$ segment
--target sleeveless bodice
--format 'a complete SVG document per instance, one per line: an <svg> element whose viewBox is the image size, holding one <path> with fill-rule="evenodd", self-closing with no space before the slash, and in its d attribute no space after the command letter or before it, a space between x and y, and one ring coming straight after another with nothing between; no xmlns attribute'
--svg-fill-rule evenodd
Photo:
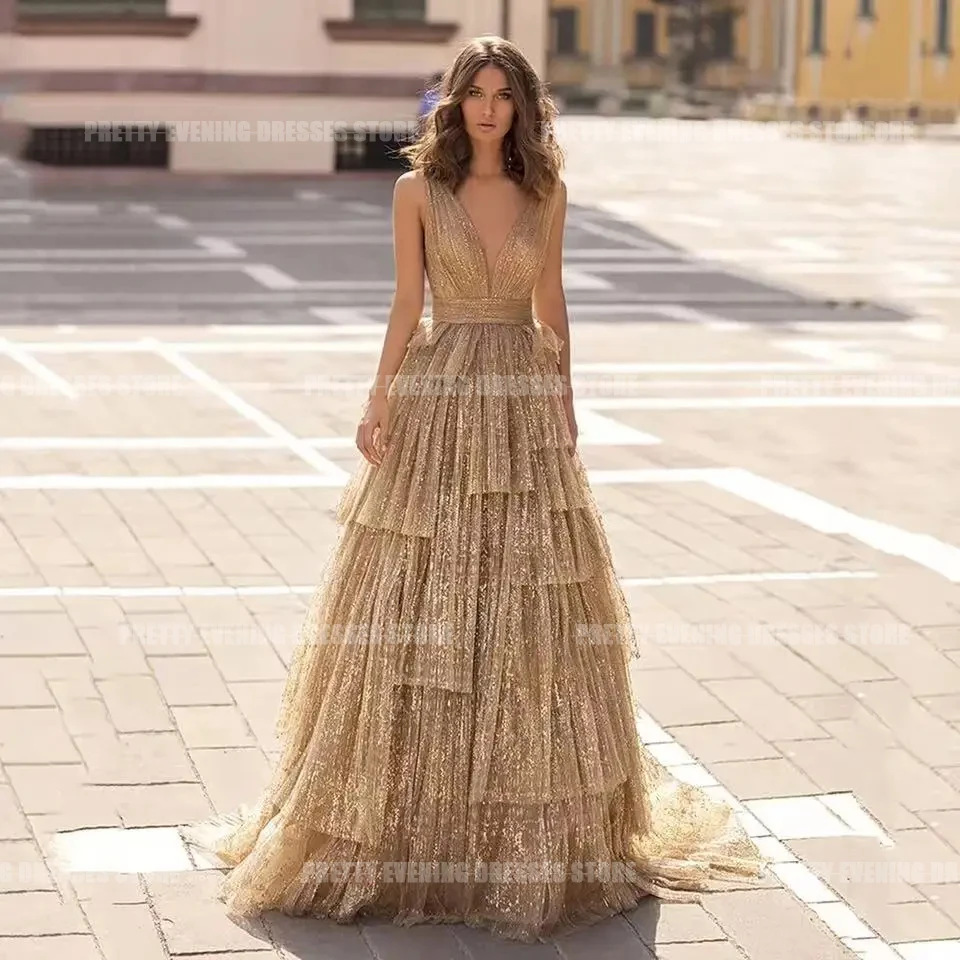
<svg viewBox="0 0 960 960"><path fill-rule="evenodd" d="M489 265L476 227L460 200L451 189L440 183L426 180L427 216L425 226L425 267L433 299L432 319L447 322L529 322L532 318L532 296L534 287L544 263L555 196L543 201L533 197L526 200L494 262Z"/></svg>

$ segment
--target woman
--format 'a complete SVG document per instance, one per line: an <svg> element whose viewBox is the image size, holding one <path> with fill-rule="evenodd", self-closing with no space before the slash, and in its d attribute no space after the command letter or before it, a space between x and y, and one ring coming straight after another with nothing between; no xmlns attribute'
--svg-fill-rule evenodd
<svg viewBox="0 0 960 960"><path fill-rule="evenodd" d="M232 868L221 894L233 913L246 916L271 909L349 921L364 913L389 917L399 924L461 921L516 940L542 939L633 907L647 894L676 899L759 874L760 857L727 806L672 780L638 742L628 667L635 640L600 518L579 454L570 379L569 335L561 275L566 196L550 124L555 113L533 69L514 44L486 37L466 45L449 71L423 137L408 150L413 169L397 180L394 201L396 291L379 367L356 438L364 461L339 502L340 538L309 609L286 689L279 727L282 751L274 776L256 808L189 832ZM432 316L421 321L425 271L432 291Z"/></svg>

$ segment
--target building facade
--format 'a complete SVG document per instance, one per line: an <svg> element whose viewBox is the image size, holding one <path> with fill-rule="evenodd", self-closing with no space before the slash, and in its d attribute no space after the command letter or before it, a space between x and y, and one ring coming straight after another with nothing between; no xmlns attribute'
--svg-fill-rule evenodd
<svg viewBox="0 0 960 960"><path fill-rule="evenodd" d="M713 0L712 45L698 87L705 94L748 100L764 99L771 111L803 116L839 117L853 115L950 119L960 108L960 0L737 0L728 4ZM550 0L548 77L559 96L571 104L579 102L608 111L645 103L668 82L670 4L653 0Z"/></svg>
<svg viewBox="0 0 960 960"><path fill-rule="evenodd" d="M165 165L176 171L326 173L342 167L349 146L335 126L415 120L420 95L429 77L447 66L465 40L478 35L505 34L520 45L539 71L545 68L547 5L523 0L87 0L0 0L0 95L0 110L7 141L34 143L39 135L57 136L90 159L90 145L81 148L77 140L90 124L178 124L182 134L165 143Z"/></svg>

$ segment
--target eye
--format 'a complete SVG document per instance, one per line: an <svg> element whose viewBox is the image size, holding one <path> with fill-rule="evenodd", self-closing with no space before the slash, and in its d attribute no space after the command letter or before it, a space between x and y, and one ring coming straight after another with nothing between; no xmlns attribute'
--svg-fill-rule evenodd
<svg viewBox="0 0 960 960"><path fill-rule="evenodd" d="M507 100L511 99L512 95L511 91L507 90L503 90L505 91L501 91L499 95L502 99Z"/></svg>
<svg viewBox="0 0 960 960"><path fill-rule="evenodd" d="M472 87L474 88L470 88L469 93L470 96L477 96L482 95L482 91L476 87Z"/></svg>

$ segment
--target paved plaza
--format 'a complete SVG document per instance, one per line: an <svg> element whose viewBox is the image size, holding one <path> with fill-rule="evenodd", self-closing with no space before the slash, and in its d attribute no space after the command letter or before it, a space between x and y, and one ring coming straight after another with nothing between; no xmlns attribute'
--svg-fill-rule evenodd
<svg viewBox="0 0 960 960"><path fill-rule="evenodd" d="M620 960L957 960L960 956L960 199L956 181L960 144L739 139L706 123L670 138L649 124L585 118L563 125L570 192L566 269L580 444L645 652L633 665L640 738L675 774L730 802L773 864L762 888L714 894L695 904L655 903L550 943L521 946L458 925L403 929L371 920L350 926L270 915L243 928L226 919L215 895L220 873L182 844L177 827L254 800L277 751L272 721L304 608L336 533L334 506L359 457L352 437L381 346L392 286L389 178L114 183L29 175L10 162L0 164L0 952L1 960L262 960L459 960L507 957Z"/></svg>

